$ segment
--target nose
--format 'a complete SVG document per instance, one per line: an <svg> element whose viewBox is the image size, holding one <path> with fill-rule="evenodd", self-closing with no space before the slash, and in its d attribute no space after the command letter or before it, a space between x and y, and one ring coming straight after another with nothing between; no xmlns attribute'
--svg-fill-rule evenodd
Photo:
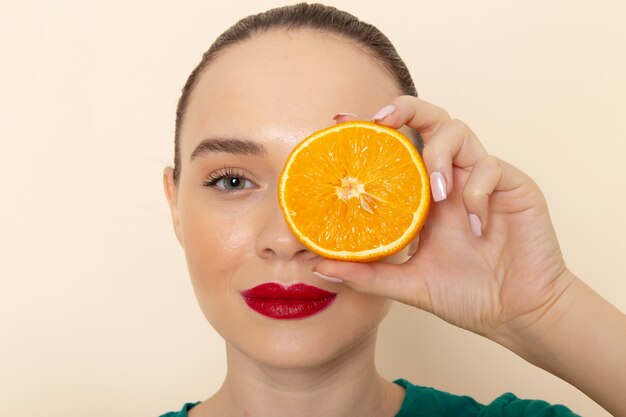
<svg viewBox="0 0 626 417"><path fill-rule="evenodd" d="M259 219L260 228L255 243L257 254L264 259L288 261L296 259L302 261L314 259L317 255L301 243L294 235L289 228L281 210L278 204L277 197L266 202L262 211L262 218Z"/></svg>

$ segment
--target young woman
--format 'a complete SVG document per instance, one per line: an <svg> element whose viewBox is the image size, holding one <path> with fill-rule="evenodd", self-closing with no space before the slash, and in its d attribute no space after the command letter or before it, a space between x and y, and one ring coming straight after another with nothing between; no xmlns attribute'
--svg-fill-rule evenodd
<svg viewBox="0 0 626 417"><path fill-rule="evenodd" d="M164 185L177 238L184 249L196 297L207 319L226 341L228 371L221 389L202 403L186 403L182 410L165 416L382 416L575 416L568 408L504 395L483 406L470 398L419 387L406 380L387 381L378 374L373 357L378 326L395 300L432 312L446 321L489 338L581 389L613 414L626 416L623 388L626 384L626 317L589 288L565 266L541 191L524 172L488 154L470 128L441 108L418 99L410 74L388 39L375 28L345 13L326 6L301 4L272 10L242 20L216 39L186 83L177 111L174 167L165 168ZM373 264L356 264L325 260L308 250L290 232L277 203L277 179L289 153L307 135L331 124L357 118L370 120L402 130L416 141L431 175L434 203L427 225L417 239L399 253ZM278 283L288 292L302 287L331 294L334 303L317 313L295 317L269 317L250 307L243 294L266 283Z"/></svg>

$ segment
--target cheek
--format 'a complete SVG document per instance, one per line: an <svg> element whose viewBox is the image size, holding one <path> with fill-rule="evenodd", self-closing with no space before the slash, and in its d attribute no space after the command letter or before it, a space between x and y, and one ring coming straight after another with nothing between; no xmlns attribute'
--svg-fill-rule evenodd
<svg viewBox="0 0 626 417"><path fill-rule="evenodd" d="M184 220L182 231L186 258L191 278L195 288L203 293L212 293L226 291L234 289L236 285L235 278L238 269L253 252L254 246L254 223L251 219L241 215L235 219L229 218L220 210L205 207L203 208L190 208L183 213Z"/></svg>
<svg viewBox="0 0 626 417"><path fill-rule="evenodd" d="M254 254L254 222L244 217L240 217L235 221L224 217L222 210L205 210L194 212L190 210L186 215L187 222L183 229L185 253L188 269L196 299L208 322L221 334L228 328L228 323L224 322L230 314L224 315L224 312L232 312L234 307L241 303L239 292L243 289L246 271L244 267Z"/></svg>

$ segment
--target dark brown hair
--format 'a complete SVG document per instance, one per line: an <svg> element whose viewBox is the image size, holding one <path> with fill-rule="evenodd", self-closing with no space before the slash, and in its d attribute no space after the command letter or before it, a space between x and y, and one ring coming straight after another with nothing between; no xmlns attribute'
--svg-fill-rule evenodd
<svg viewBox="0 0 626 417"><path fill-rule="evenodd" d="M214 60L219 53L229 46L237 44L258 34L281 28L286 30L305 29L312 29L335 34L363 46L365 51L377 59L395 80L403 94L417 96L415 85L405 64L390 41L380 30L348 13L326 5L302 3L273 9L243 18L220 35L203 55L201 61L192 72L187 80L178 103L176 114L175 141L174 179L177 184L181 171L180 151L180 133L188 103L204 69ZM413 131L413 139L420 153L423 146L423 142L418 132Z"/></svg>

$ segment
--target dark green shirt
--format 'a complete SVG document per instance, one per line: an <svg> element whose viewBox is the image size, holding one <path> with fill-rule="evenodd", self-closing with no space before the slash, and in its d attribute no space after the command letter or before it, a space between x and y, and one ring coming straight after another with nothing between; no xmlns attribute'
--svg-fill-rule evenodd
<svg viewBox="0 0 626 417"><path fill-rule="evenodd" d="M437 390L433 388L423 387L414 385L404 379L398 379L393 382L406 388L406 393L400 410L395 417L519 417L581 417L562 405L552 405L540 400L526 400L518 399L513 393L506 393L500 396L488 405L484 405L467 396L460 396ZM169 412L159 417L187 417L188 411L201 402L186 403L179 412Z"/></svg>

